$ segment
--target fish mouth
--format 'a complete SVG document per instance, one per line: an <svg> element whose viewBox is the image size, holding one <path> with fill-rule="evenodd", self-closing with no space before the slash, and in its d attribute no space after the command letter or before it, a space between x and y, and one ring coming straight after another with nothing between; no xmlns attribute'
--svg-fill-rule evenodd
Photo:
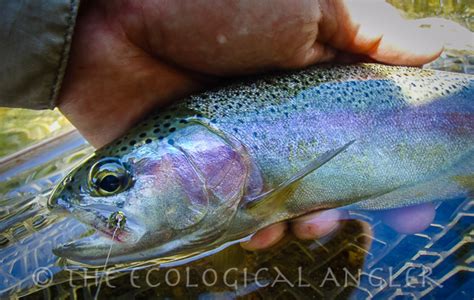
<svg viewBox="0 0 474 300"><path fill-rule="evenodd" d="M113 206L100 204L96 204L84 206L72 204L69 210L70 214L86 225L96 230L96 232L105 236L114 241L125 243L136 243L144 235L145 231L143 225L136 216L125 210L119 210Z"/></svg>
<svg viewBox="0 0 474 300"><path fill-rule="evenodd" d="M141 239L145 233L144 227L137 217L128 211L124 210L118 211L117 207L108 205L99 204L87 205L68 204L68 207L63 209L76 219L90 228L95 230L93 234L58 245L53 251L58 256L86 263L104 255L113 244L116 250L134 247ZM121 216L121 222L114 222L114 216ZM87 256L83 259L77 259L82 253Z"/></svg>
<svg viewBox="0 0 474 300"><path fill-rule="evenodd" d="M93 267L102 266L107 263L111 265L135 262L142 262L151 259L159 259L160 263L165 262L170 262L180 259L184 256L173 253L182 246L180 241L174 241L150 247L147 233L144 226L134 215L125 210L120 211L126 218L126 222L122 226L110 227L109 224L110 215L116 213L116 207L105 205L90 205L86 206L72 205L68 210L69 214L82 223L95 230L86 236L57 245L52 252L57 256L65 258L71 263L89 267Z"/></svg>
<svg viewBox="0 0 474 300"><path fill-rule="evenodd" d="M88 267L101 267L106 264L111 265L135 263L135 265L146 264L147 261L153 260L153 265L159 264L170 263L198 254L193 252L184 254L180 253L174 253L176 249L174 243L166 244L148 248L141 248L140 245L132 244L120 244L121 247L117 247L117 242L113 241L109 238L96 232L90 236L71 242L59 246L53 249L53 253L58 256L66 258L74 264L84 265Z"/></svg>

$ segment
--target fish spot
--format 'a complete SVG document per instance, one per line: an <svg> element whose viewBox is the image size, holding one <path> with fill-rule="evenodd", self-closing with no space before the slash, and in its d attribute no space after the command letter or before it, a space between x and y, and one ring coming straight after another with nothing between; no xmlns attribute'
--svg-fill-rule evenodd
<svg viewBox="0 0 474 300"><path fill-rule="evenodd" d="M130 146L134 146L136 143L136 141L134 140L130 141L129 144Z"/></svg>
<svg viewBox="0 0 474 300"><path fill-rule="evenodd" d="M169 139L168 142L169 145L174 145L174 140L173 139Z"/></svg>
<svg viewBox="0 0 474 300"><path fill-rule="evenodd" d="M150 139L146 139L145 142L147 144L149 144L153 141Z"/></svg>
<svg viewBox="0 0 474 300"><path fill-rule="evenodd" d="M125 146L120 149L122 151L126 151L127 150L127 146L126 148Z"/></svg>
<svg viewBox="0 0 474 300"><path fill-rule="evenodd" d="M169 123L165 123L163 126L167 128L171 126L171 124Z"/></svg>
<svg viewBox="0 0 474 300"><path fill-rule="evenodd" d="M141 138L147 137L146 136L147 134L146 133L142 133L138 136Z"/></svg>
<svg viewBox="0 0 474 300"><path fill-rule="evenodd" d="M161 131L160 128L156 128L153 132L155 133L159 133Z"/></svg>
<svg viewBox="0 0 474 300"><path fill-rule="evenodd" d="M169 129L169 132L173 132L177 129L173 127Z"/></svg>

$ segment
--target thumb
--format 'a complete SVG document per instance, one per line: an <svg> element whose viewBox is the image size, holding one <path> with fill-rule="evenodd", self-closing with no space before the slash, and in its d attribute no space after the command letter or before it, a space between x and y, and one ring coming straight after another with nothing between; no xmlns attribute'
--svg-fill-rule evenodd
<svg viewBox="0 0 474 300"><path fill-rule="evenodd" d="M401 65L418 66L430 62L439 56L443 48L442 42L436 36L434 30L422 28L415 22L404 19L394 7L383 1L337 1L332 14L337 16L337 26L332 26L338 30L335 30L328 41L332 46L341 50L364 55L382 63Z"/></svg>

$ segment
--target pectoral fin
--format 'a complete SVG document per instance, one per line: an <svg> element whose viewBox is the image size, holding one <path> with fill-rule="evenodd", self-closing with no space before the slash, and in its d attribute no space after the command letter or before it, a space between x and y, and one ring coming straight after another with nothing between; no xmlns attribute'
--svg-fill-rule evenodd
<svg viewBox="0 0 474 300"><path fill-rule="evenodd" d="M299 181L328 162L339 154L347 149L350 145L354 143L354 139L341 147L327 151L320 156L313 160L306 166L283 182L275 188L261 194L251 199L248 199L246 209L252 209L264 205L267 207L275 207L279 201L287 199L288 197L296 187Z"/></svg>

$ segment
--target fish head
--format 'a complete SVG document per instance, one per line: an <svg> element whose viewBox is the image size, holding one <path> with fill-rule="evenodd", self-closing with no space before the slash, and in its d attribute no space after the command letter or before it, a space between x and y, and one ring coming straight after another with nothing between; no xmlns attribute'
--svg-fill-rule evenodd
<svg viewBox="0 0 474 300"><path fill-rule="evenodd" d="M110 262L120 263L151 258L177 257L190 254L210 245L210 240L217 240L225 226L231 219L241 198L247 175L247 164L240 152L225 140L201 125L194 125L183 129L172 135L166 140L146 143L123 155L110 156L107 152L99 150L91 157L67 175L52 193L48 205L52 211L69 214L96 230L94 235L62 245L53 251L58 255L79 262L98 266L103 263L111 247Z"/></svg>

